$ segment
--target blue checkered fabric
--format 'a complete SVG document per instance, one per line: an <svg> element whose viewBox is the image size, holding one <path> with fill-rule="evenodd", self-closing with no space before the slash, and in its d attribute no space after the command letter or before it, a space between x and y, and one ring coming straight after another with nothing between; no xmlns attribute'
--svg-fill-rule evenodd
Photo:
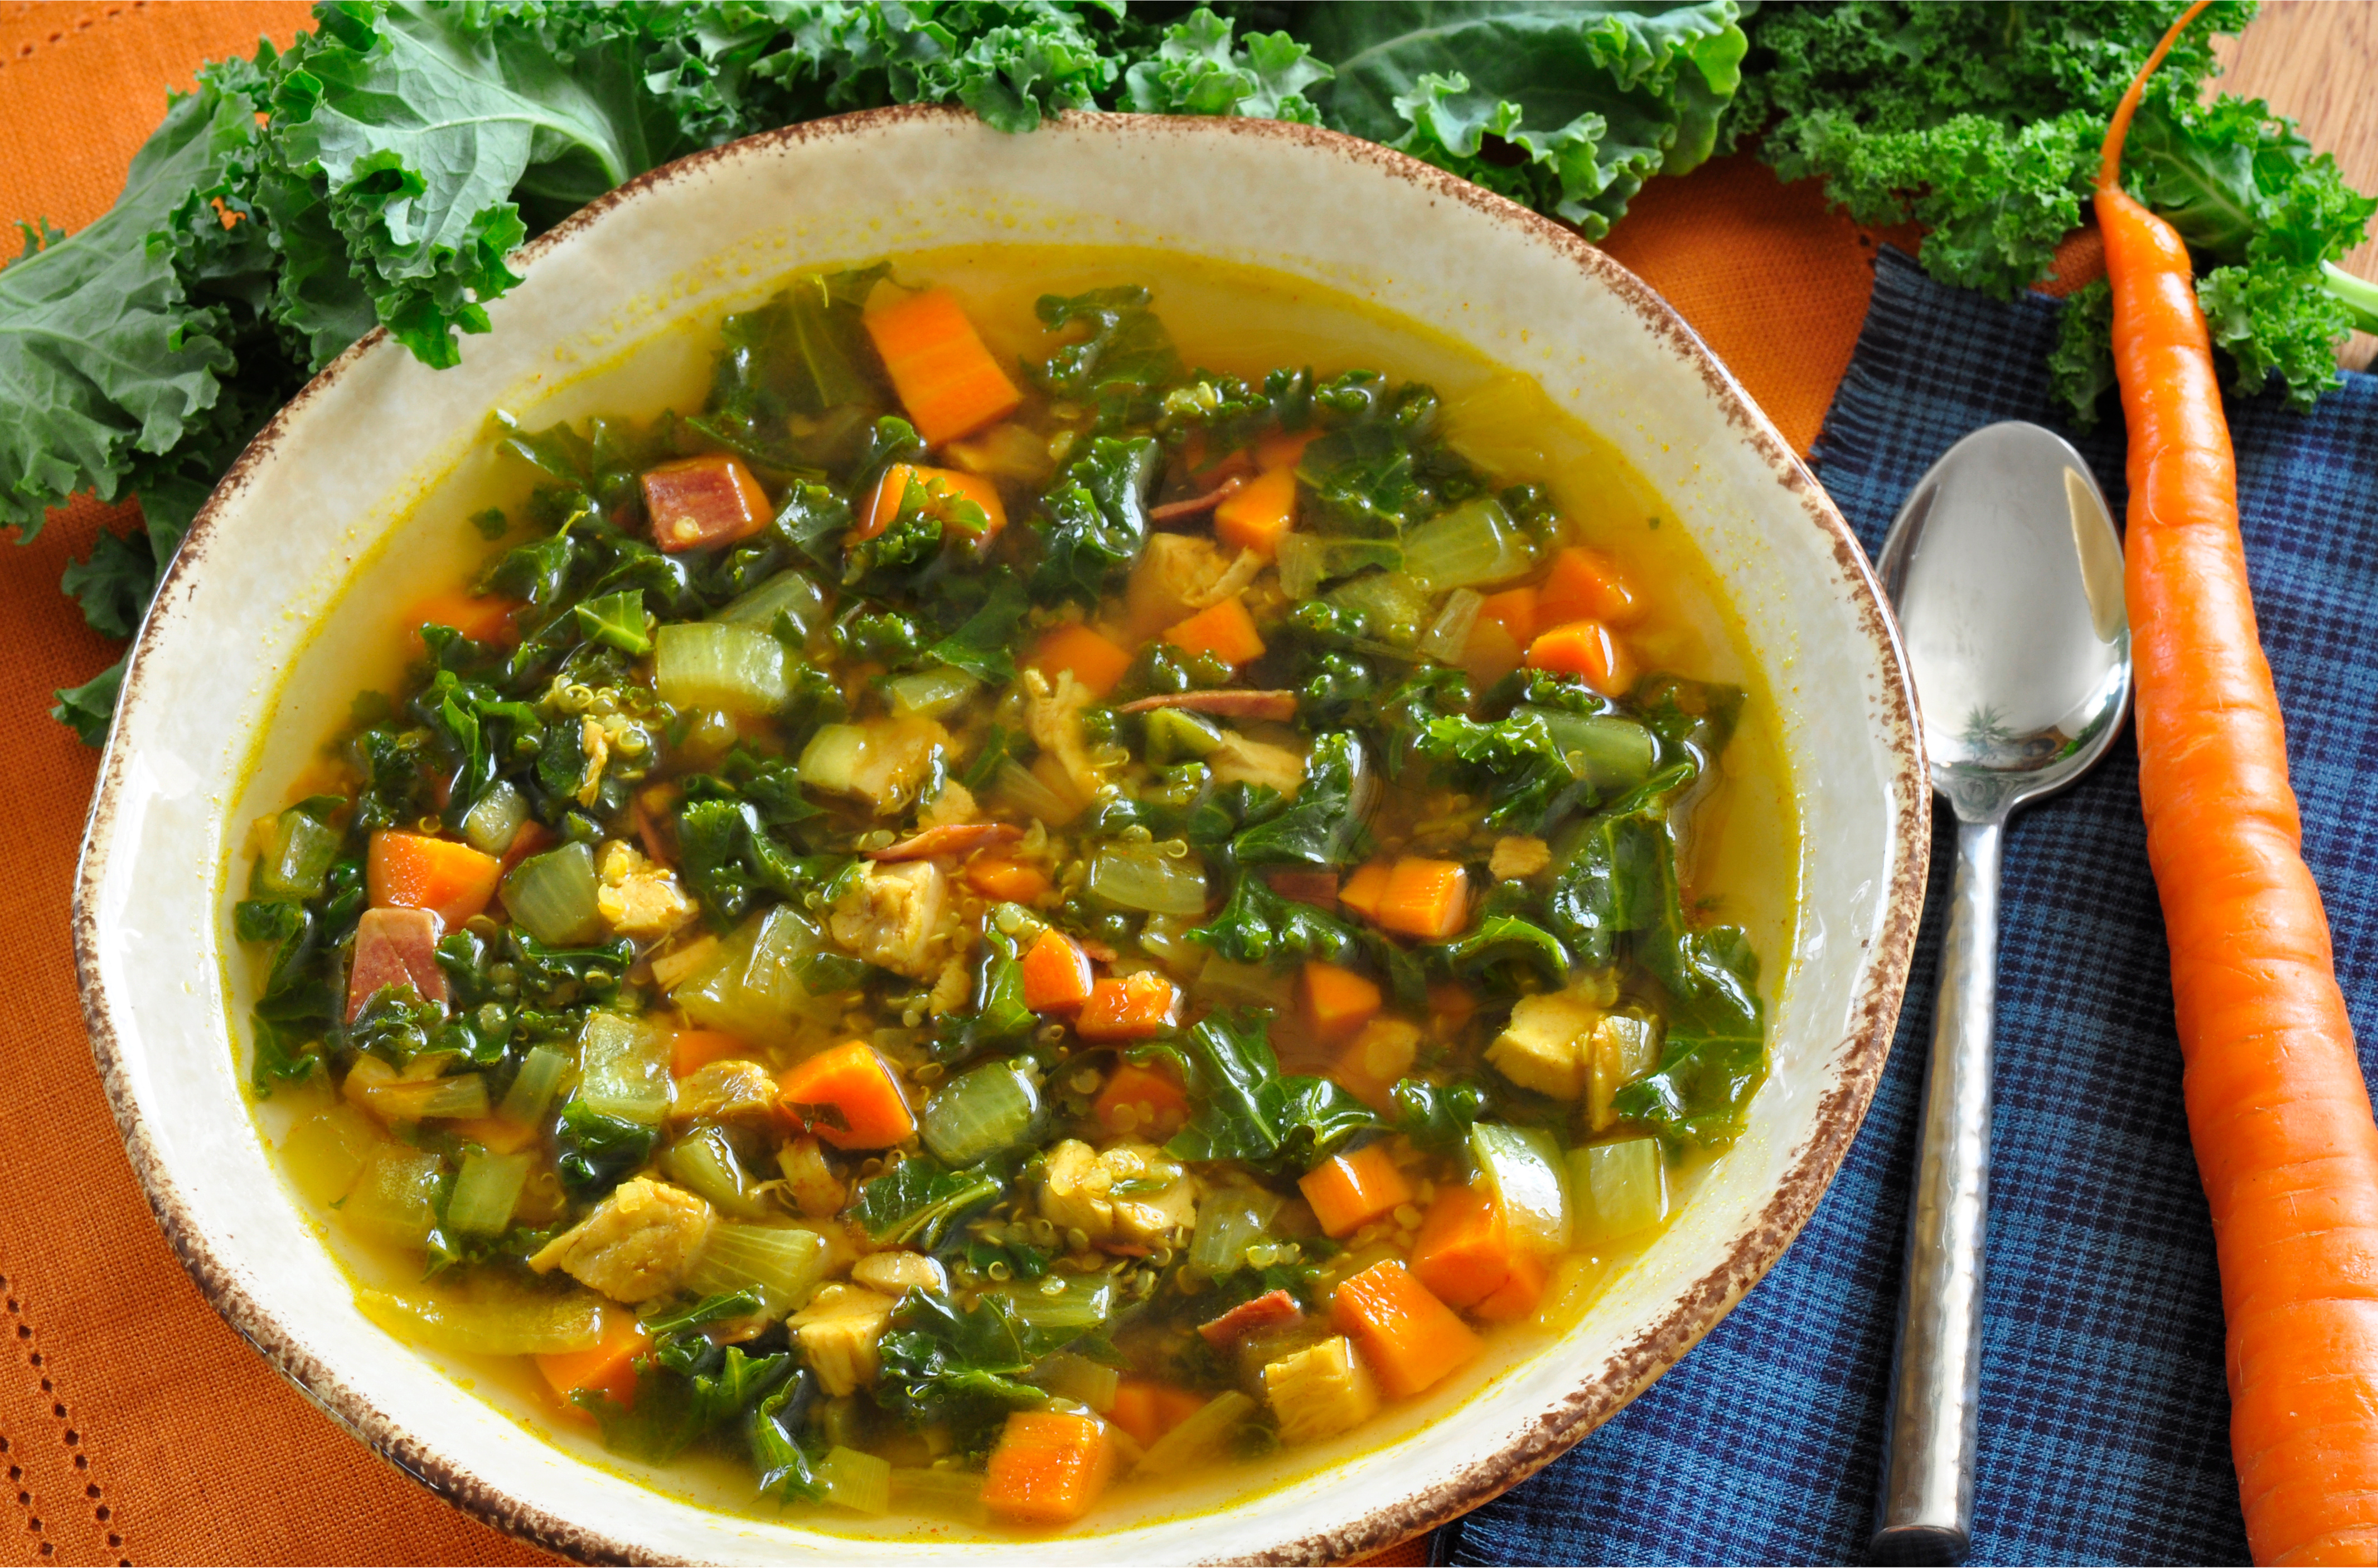
<svg viewBox="0 0 2378 1568"><path fill-rule="evenodd" d="M1986 1563L2243 1562L2247 1557L2227 1444L2222 1323L2210 1226L2186 1133L2165 944L2137 808L2135 751L2126 735L2083 784L2017 817L2006 845L1985 1322L1985 1362L1974 1561ZM1464 1563L1856 1562L1866 1561L1938 953L1937 918L1919 945L1895 1047L1861 1133L1806 1231L1760 1286L1691 1354L1628 1408L1537 1478L1439 1534L1437 1560ZM2272 395L2230 408L2254 598L2284 710L2309 862L2323 889L2367 1074L2378 1062L2378 377L2355 376L2304 417ZM2009 417L2054 425L2043 369L2060 306L2036 294L2006 305L1931 282L1903 255L1883 253L1869 317L1811 461L1870 553L1921 473L1964 434ZM2122 515L2121 436L2109 404L2103 427L2075 439ZM1934 848L1933 912L1947 899L1952 833L1944 811Z"/></svg>

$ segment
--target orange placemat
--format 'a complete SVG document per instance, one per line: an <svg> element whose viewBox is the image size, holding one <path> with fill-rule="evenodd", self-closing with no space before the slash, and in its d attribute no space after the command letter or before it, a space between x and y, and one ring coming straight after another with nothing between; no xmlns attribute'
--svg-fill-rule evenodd
<svg viewBox="0 0 2378 1568"><path fill-rule="evenodd" d="M114 655L57 590L58 574L100 527L129 527L132 512L84 502L59 510L30 546L0 546L0 772L14 794L6 869L0 877L0 977L6 1004L6 1088L0 1090L0 1331L15 1361L0 1368L0 1449L16 1510L0 1505L0 1558L10 1562L530 1562L548 1561L440 1502L345 1434L273 1373L206 1305L162 1242L129 1170L92 1067L75 988L68 926L70 881L98 756L44 716L54 688L81 682ZM1875 234L1826 212L1813 186L1781 186L1762 166L1740 157L1648 188L1607 247L1671 298L1801 450L1812 440L1849 357L1869 293ZM16 3L0 5L0 221L43 216L70 231L92 221L115 197L130 155L162 115L164 90L188 87L197 65L269 36L284 44L307 18L303 4ZM1416 1544L1375 1561L1419 1562Z"/></svg>

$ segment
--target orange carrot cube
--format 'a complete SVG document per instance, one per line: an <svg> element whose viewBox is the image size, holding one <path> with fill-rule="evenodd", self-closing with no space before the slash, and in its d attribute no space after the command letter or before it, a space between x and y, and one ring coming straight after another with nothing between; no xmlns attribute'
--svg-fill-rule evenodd
<svg viewBox="0 0 2378 1568"><path fill-rule="evenodd" d="M677 552L736 542L765 530L774 513L763 490L739 460L722 454L709 454L667 462L643 473L642 488L655 544L665 552Z"/></svg>
<svg viewBox="0 0 2378 1568"><path fill-rule="evenodd" d="M1550 1263L1540 1253L1523 1250L1513 1255L1509 1273L1502 1286L1471 1308L1472 1314L1484 1322L1512 1322L1533 1314L1541 1304L1550 1275Z"/></svg>
<svg viewBox="0 0 2378 1568"><path fill-rule="evenodd" d="M715 1061L750 1054L751 1048L738 1036L719 1031L704 1030L680 1030L674 1034L672 1041L672 1072L675 1077L686 1077Z"/></svg>
<svg viewBox="0 0 2378 1568"><path fill-rule="evenodd" d="M1304 450L1322 434L1316 427L1295 432L1276 431L1260 437L1255 448L1255 457L1259 469L1267 472L1284 470L1292 471L1300 464Z"/></svg>
<svg viewBox="0 0 2378 1568"><path fill-rule="evenodd" d="M1372 1143L1353 1152L1332 1156L1300 1178L1299 1186L1327 1235L1341 1239L1411 1202L1414 1189L1380 1143Z"/></svg>
<svg viewBox="0 0 2378 1568"><path fill-rule="evenodd" d="M1409 856L1399 858L1390 868L1372 920L1383 929L1421 939L1442 940L1458 933L1468 921L1467 871L1458 863Z"/></svg>
<svg viewBox="0 0 2378 1568"><path fill-rule="evenodd" d="M1006 521L1003 500L995 483L990 477L959 470L892 463L871 494L854 527L852 537L862 540L881 534L899 515L912 481L925 485L931 505L954 497L972 503L983 512L986 521L980 531L969 531L979 542L988 542L1004 527ZM955 510L944 507L945 515Z"/></svg>
<svg viewBox="0 0 2378 1568"><path fill-rule="evenodd" d="M1387 1391L1399 1398L1422 1392L1473 1359L1482 1348L1479 1337L1399 1262L1388 1260L1376 1263L1341 1283L1333 1294L1330 1315L1338 1329L1353 1339Z"/></svg>
<svg viewBox="0 0 2378 1568"><path fill-rule="evenodd" d="M1359 868L1346 880L1338 891L1338 903L1368 920L1375 920L1387 890L1391 873L1390 862L1373 861Z"/></svg>
<svg viewBox="0 0 2378 1568"><path fill-rule="evenodd" d="M1164 640L1190 653L1209 652L1234 668L1261 656L1265 649L1253 619L1238 594L1212 604L1165 630Z"/></svg>
<svg viewBox="0 0 2378 1568"><path fill-rule="evenodd" d="M1299 986L1303 1020L1315 1039L1328 1043L1343 1040L1361 1029L1380 1010L1383 999L1379 987L1370 979L1344 967L1319 961L1308 961L1302 970Z"/></svg>
<svg viewBox="0 0 2378 1568"><path fill-rule="evenodd" d="M1613 626L1628 625L1642 613L1639 600L1615 562L1599 551L1573 546L1560 550L1539 590L1539 627L1554 626L1575 620L1592 619Z"/></svg>
<svg viewBox="0 0 2378 1568"><path fill-rule="evenodd" d="M1039 898L1051 885L1045 872L1030 863L991 854L978 854L964 866L960 876L971 889L988 898L1027 904Z"/></svg>
<svg viewBox="0 0 2378 1568"><path fill-rule="evenodd" d="M1119 1133L1138 1133L1159 1139L1168 1138L1188 1122L1190 1107L1183 1088L1176 1077L1165 1069L1125 1062L1116 1067L1092 1104L1092 1116L1100 1125Z"/></svg>
<svg viewBox="0 0 2378 1568"><path fill-rule="evenodd" d="M1025 1002L1035 1012L1072 1012L1080 1009L1092 994L1094 982L1090 961L1081 945L1053 928L1045 928L1020 958Z"/></svg>
<svg viewBox="0 0 2378 1568"><path fill-rule="evenodd" d="M1582 676L1591 687L1606 695L1620 695L1631 681L1631 664L1609 628L1598 621L1581 620L1561 624L1539 635L1527 648L1526 662L1530 667Z"/></svg>
<svg viewBox="0 0 2378 1568"><path fill-rule="evenodd" d="M1297 479L1293 467L1267 470L1216 507L1212 521L1217 539L1236 548L1250 551L1268 560L1276 554L1279 539L1293 527L1296 514Z"/></svg>
<svg viewBox="0 0 2378 1568"><path fill-rule="evenodd" d="M649 1351L653 1340L631 1311L606 1306L601 1314L602 1324L596 1345L583 1350L538 1354L534 1359L540 1372L566 1411L583 1419L593 1419L571 1400L570 1395L581 1391L603 1394L622 1405L632 1405L636 1389L635 1360Z"/></svg>
<svg viewBox="0 0 2378 1568"><path fill-rule="evenodd" d="M1442 1301L1456 1309L1471 1309L1500 1290L1510 1277L1515 1254L1504 1214L1483 1182L1440 1190L1423 1220L1408 1263L1412 1275Z"/></svg>
<svg viewBox="0 0 2378 1568"><path fill-rule="evenodd" d="M1105 697L1130 668L1132 654L1081 622L1074 622L1046 631L1024 662L1026 667L1039 671L1053 682L1060 673L1069 673L1096 697Z"/></svg>
<svg viewBox="0 0 2378 1568"><path fill-rule="evenodd" d="M945 290L930 290L866 314L862 319L906 412L926 445L937 447L1005 417L1021 404L1023 396L989 352L955 296Z"/></svg>
<svg viewBox="0 0 2378 1568"><path fill-rule="evenodd" d="M1179 1025L1181 993L1170 979L1146 971L1098 980L1075 1020L1075 1031L1085 1041L1121 1041L1145 1039L1172 1033Z"/></svg>
<svg viewBox="0 0 2378 1568"><path fill-rule="evenodd" d="M483 911L494 894L501 877L501 862L463 844L422 834L383 829L371 834L366 857L366 886L371 906L381 908L422 908L436 913L450 931Z"/></svg>
<svg viewBox="0 0 2378 1568"><path fill-rule="evenodd" d="M779 1078L779 1112L841 1150L883 1148L904 1142L915 1133L915 1119L892 1068L866 1043L853 1040L820 1052L787 1070Z"/></svg>
<svg viewBox="0 0 2378 1568"><path fill-rule="evenodd" d="M1114 1465L1114 1448L1105 1423L1094 1416L1049 1410L1023 1410L1011 1413L988 1462L982 1494L986 1506L1009 1519L1032 1524L1067 1524L1084 1515L1108 1483Z"/></svg>
<svg viewBox="0 0 2378 1568"><path fill-rule="evenodd" d="M519 640L515 618L522 602L498 595L450 592L433 595L414 605L405 615L410 640L416 652L426 648L419 628L432 625L447 627L474 641L509 644Z"/></svg>
<svg viewBox="0 0 2378 1568"><path fill-rule="evenodd" d="M1531 586L1522 586L1484 596L1477 613L1477 623L1490 622L1500 628L1515 646L1522 647L1535 635L1539 618L1538 590Z"/></svg>
<svg viewBox="0 0 2378 1568"><path fill-rule="evenodd" d="M1206 1405L1206 1396L1148 1378L1126 1377L1120 1381L1112 1407L1107 1413L1107 1419L1146 1448Z"/></svg>

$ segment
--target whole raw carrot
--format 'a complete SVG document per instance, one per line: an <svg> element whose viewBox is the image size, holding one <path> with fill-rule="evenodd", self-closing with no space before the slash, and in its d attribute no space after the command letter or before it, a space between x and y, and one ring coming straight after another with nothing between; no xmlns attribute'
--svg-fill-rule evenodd
<svg viewBox="0 0 2378 1568"><path fill-rule="evenodd" d="M2121 146L2147 76L2207 0L2199 0L2173 26L2130 89L2108 128L2095 199L2114 297L2113 346L2129 437L2126 600L2133 634L2141 802L2168 938L2190 1127L2215 1228L2227 1323L2233 1451L2251 1550L2257 1563L2378 1562L2378 1133L2339 986L2320 894L2303 860L2276 695L2260 646L2238 519L2234 459L2186 246L2176 232L2120 188Z"/></svg>

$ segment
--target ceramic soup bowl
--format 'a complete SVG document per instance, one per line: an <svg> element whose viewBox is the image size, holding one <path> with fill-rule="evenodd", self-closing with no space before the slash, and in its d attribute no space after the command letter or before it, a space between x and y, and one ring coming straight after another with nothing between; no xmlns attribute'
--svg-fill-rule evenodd
<svg viewBox="0 0 2378 1568"><path fill-rule="evenodd" d="M165 581L132 662L84 846L76 912L79 969L94 1049L133 1163L170 1241L221 1313L341 1423L429 1486L500 1527L579 1557L752 1562L854 1552L898 1561L996 1556L1039 1562L1327 1559L1368 1552L1429 1526L1525 1478L1609 1417L1689 1349L1769 1268L1810 1214L1856 1133L1888 1050L1924 890L1929 808L1908 677L1874 581L1843 520L1764 416L1675 315L1644 284L1574 234L1452 177L1367 143L1275 123L1081 115L1011 138L950 111L864 114L765 136L691 158L623 186L526 248L523 284L492 306L493 333L467 340L460 368L431 372L377 331L344 355L271 423L210 500ZM1300 279L1413 320L1526 377L1617 449L1679 519L1735 614L1797 808L1800 849L1794 951L1765 954L1772 1067L1737 1144L1707 1170L1681 1215L1562 1333L1504 1334L1464 1373L1338 1442L1212 1472L1154 1498L1126 1493L1070 1531L1034 1537L801 1511L781 1516L709 1507L607 1458L579 1431L497 1388L465 1389L433 1355L391 1338L362 1317L319 1225L262 1146L233 1034L253 994L228 915L246 873L237 846L372 672L342 625L391 627L402 595L456 580L469 557L444 537L388 547L424 499L487 462L486 415L498 406L573 418L572 379L643 343L699 383L703 334L804 266L1016 242L1165 249Z"/></svg>

